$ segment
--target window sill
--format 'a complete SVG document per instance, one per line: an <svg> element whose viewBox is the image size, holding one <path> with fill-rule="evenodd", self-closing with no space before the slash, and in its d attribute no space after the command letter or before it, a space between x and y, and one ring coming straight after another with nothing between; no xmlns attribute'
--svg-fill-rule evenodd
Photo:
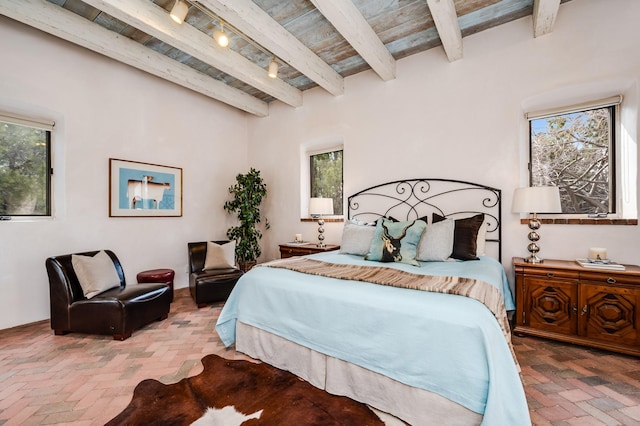
<svg viewBox="0 0 640 426"><path fill-rule="evenodd" d="M323 218L325 222L325 223L336 222L344 222L344 217L339 217L333 216L335 217L325 217ZM303 222L317 222L318 220L319 219L307 217L309 218L301 218L300 221Z"/></svg>
<svg viewBox="0 0 640 426"><path fill-rule="evenodd" d="M53 216L3 216L5 217L9 217L9 219L4 219L0 220L0 223L21 223L36 222L51 221L56 218Z"/></svg>
<svg viewBox="0 0 640 426"><path fill-rule="evenodd" d="M538 218L542 224L552 224L575 225L638 225L638 219L621 219L599 218L573 218L575 219L567 218L542 218L538 217ZM520 224L528 224L530 220L525 218L520 220Z"/></svg>

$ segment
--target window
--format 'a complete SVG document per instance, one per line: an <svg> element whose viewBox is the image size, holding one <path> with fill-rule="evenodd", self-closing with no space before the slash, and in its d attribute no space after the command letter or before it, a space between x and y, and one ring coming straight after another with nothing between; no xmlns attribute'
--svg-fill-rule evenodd
<svg viewBox="0 0 640 426"><path fill-rule="evenodd" d="M343 215L343 150L334 150L332 151L312 154L309 156L310 162L310 197L324 197L333 199L334 211L335 215Z"/></svg>
<svg viewBox="0 0 640 426"><path fill-rule="evenodd" d="M617 103L610 104L568 109L536 117L529 116L530 132L530 177L532 186L558 186L560 190L562 213L598 216L616 213L616 182L615 153L616 115Z"/></svg>
<svg viewBox="0 0 640 426"><path fill-rule="evenodd" d="M52 123L42 123L0 113L0 216L51 216L51 186L50 173L51 169L50 148Z"/></svg>

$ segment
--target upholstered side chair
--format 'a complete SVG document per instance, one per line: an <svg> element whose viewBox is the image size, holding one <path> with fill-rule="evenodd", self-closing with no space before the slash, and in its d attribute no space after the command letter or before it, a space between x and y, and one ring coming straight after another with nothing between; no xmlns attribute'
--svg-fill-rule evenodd
<svg viewBox="0 0 640 426"><path fill-rule="evenodd" d="M202 242L188 242L189 271L189 284L191 296L199 308L204 307L211 303L222 301L226 300L237 282L243 274L241 270L235 267L230 267L214 269L204 269L207 255L207 241ZM211 242L221 245L229 243L228 239Z"/></svg>
<svg viewBox="0 0 640 426"><path fill-rule="evenodd" d="M124 340L131 336L133 331L142 327L153 321L166 319L169 313L171 296L169 286L161 283L147 283L127 286L120 261L111 250L103 250L111 259L117 276L115 286L106 290L95 292L87 297L72 263L72 256L85 256L94 257L101 251L93 251L49 257L45 262L49 281L50 291L51 327L56 335L62 335L71 332L94 334L112 335L115 340Z"/></svg>

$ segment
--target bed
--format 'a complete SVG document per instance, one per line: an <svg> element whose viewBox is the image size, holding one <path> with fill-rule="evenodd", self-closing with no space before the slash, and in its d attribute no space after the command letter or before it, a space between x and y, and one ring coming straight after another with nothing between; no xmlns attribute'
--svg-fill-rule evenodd
<svg viewBox="0 0 640 426"><path fill-rule="evenodd" d="M413 179L380 184L348 197L348 218L345 222L340 251L323 253L274 261L252 269L240 279L221 312L215 328L226 346L235 345L238 351L293 373L328 392L347 396L390 414L412 425L442 424L451 425L526 425L531 423L517 362L511 344L506 312L515 307L501 259L501 190L468 182L440 179Z"/></svg>

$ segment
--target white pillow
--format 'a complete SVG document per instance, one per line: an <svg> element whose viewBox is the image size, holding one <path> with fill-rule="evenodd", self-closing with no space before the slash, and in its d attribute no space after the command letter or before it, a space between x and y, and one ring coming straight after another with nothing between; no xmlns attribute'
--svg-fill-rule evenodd
<svg viewBox="0 0 640 426"><path fill-rule="evenodd" d="M220 245L211 241L207 242L207 249L205 261L204 270L234 268L235 266L235 248L236 244L235 240L230 241L230 242Z"/></svg>
<svg viewBox="0 0 640 426"><path fill-rule="evenodd" d="M86 298L90 299L102 292L120 286L120 279L112 259L105 251L100 251L94 256L72 255L71 260L74 270L78 278L81 287Z"/></svg>
<svg viewBox="0 0 640 426"><path fill-rule="evenodd" d="M377 220L373 221L367 222L357 219L354 218L349 221L353 224L360 225L366 225L375 227L377 224Z"/></svg>
<svg viewBox="0 0 640 426"><path fill-rule="evenodd" d="M486 237L487 229L488 225L486 219L480 227L478 231L476 245L476 256L486 256Z"/></svg>
<svg viewBox="0 0 640 426"><path fill-rule="evenodd" d="M439 222L427 225L426 229L422 236L418 246L417 260L422 261L446 261L452 253L453 249L455 223L453 219L446 219Z"/></svg>
<svg viewBox="0 0 640 426"><path fill-rule="evenodd" d="M376 228L375 226L361 225L349 221L344 224L341 242L340 253L347 254L351 254L364 256L368 253Z"/></svg>

